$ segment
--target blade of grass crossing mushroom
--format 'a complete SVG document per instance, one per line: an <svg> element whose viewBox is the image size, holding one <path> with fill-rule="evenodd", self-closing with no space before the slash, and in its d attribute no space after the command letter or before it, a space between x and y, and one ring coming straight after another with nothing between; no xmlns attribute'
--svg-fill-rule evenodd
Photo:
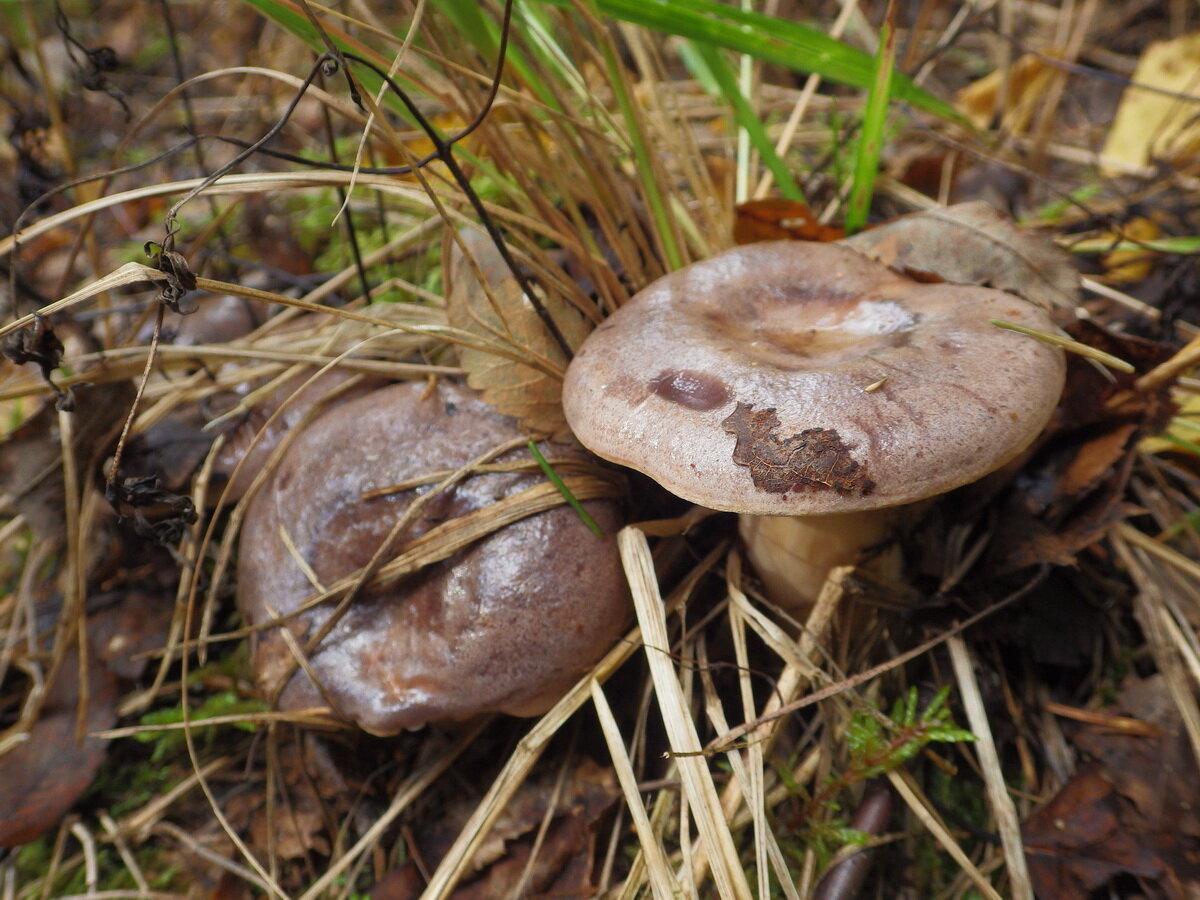
<svg viewBox="0 0 1200 900"><path fill-rule="evenodd" d="M672 900L676 895L678 887L671 869L655 834L638 789L636 777L615 719L599 682L592 678L590 682L592 698L602 730L612 758L614 768L633 822L645 860L652 892L656 900Z"/></svg>
<svg viewBox="0 0 1200 900"><path fill-rule="evenodd" d="M533 440L527 442L528 448L547 477L558 490L588 528L598 537L604 536L601 528L589 514L540 452Z"/></svg>
<svg viewBox="0 0 1200 900"><path fill-rule="evenodd" d="M1116 370L1127 373L1132 373L1136 370L1133 365L1113 355L1066 337L1029 328L1018 324L992 318L989 322L996 327L1022 334L1050 345L1059 347L1068 352L1091 359Z"/></svg>
<svg viewBox="0 0 1200 900"><path fill-rule="evenodd" d="M856 153L853 180L845 220L846 234L854 234L866 224L879 166L892 91L896 38L894 0L889 0L882 29L879 50L875 62L875 72L864 110L859 140Z"/></svg>
<svg viewBox="0 0 1200 900"><path fill-rule="evenodd" d="M971 730L978 740L976 748L985 783L987 794L999 831L1010 881L1010 892L1014 900L1034 900L1034 894L1026 862L1018 815L1007 789L987 714L974 672L969 652L961 636L955 635L948 639L947 645Z"/></svg>
<svg viewBox="0 0 1200 900"><path fill-rule="evenodd" d="M689 44L695 51L692 61L703 65L732 109L738 125L746 134L775 180L781 194L786 198L803 203L805 199L803 192L775 148L758 116L740 87L732 67L717 48L704 42L693 41Z"/></svg>
<svg viewBox="0 0 1200 900"><path fill-rule="evenodd" d="M705 757L696 754L702 749L688 705L668 652L669 638L664 610L655 575L653 561L644 533L627 526L618 534L618 542L633 596L637 618L643 632L647 657L660 708L672 751L679 755L676 760L682 780L683 791L690 803L702 846L706 849L718 892L726 898L750 898L751 892L732 837L721 810L719 798Z"/></svg>
<svg viewBox="0 0 1200 900"><path fill-rule="evenodd" d="M737 776L745 781L743 788L747 806L752 814L755 840L755 864L758 881L758 895L764 900L769 897L768 856L774 858L769 849L774 837L767 824L764 779L764 755L762 743L750 742L744 753L736 752L730 755L732 765L735 756L743 761L744 775ZM750 677L751 666L746 637L746 624L738 608L731 603L728 609L728 619L733 639L743 713L746 718L754 716L756 711ZM786 868L775 870L780 883L792 888L790 894L795 894L795 887L788 885L789 877ZM722 731L729 730L722 714L722 723L713 722ZM735 776L738 769L734 766Z"/></svg>

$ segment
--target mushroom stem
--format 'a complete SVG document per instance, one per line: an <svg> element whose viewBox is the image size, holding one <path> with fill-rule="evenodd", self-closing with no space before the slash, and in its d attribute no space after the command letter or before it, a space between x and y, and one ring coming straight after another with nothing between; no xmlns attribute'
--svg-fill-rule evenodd
<svg viewBox="0 0 1200 900"><path fill-rule="evenodd" d="M905 507L811 516L761 516L744 514L739 517L739 530L750 561L771 600L788 611L803 612L814 603L831 569L836 566L856 563L863 550L884 540L904 516L901 512Z"/></svg>

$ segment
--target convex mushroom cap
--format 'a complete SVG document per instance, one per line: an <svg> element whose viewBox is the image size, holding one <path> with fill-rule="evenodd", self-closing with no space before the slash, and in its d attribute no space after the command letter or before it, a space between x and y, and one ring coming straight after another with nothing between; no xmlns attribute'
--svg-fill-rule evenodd
<svg viewBox="0 0 1200 900"><path fill-rule="evenodd" d="M288 710L332 704L336 714L375 734L391 734L433 721L463 719L489 711L531 716L543 712L613 644L629 616L629 602L613 533L620 525L616 503L598 499L583 504L607 535L594 536L574 511L564 506L516 521L450 557L386 587L361 593L308 659L325 692L324 698L305 672L299 672L278 628L259 633L252 650L259 681L271 692L287 679L279 704ZM422 383L393 385L343 403L320 417L292 443L268 485L251 500L240 542L237 601L251 625L296 611L317 590L283 539L283 531L316 581L325 586L364 567L414 499L432 486L363 498L373 490L456 468L521 435L515 423L460 386ZM447 522L546 481L540 471L479 473L434 496L400 537L397 547ZM288 621L300 644L328 620L335 604L325 602ZM543 444L546 458L583 457L582 451ZM500 462L530 457L524 449L497 457Z"/></svg>
<svg viewBox="0 0 1200 900"><path fill-rule="evenodd" d="M710 508L759 515L801 515L859 511L903 504L954 489L1002 466L1030 444L1051 416L1064 385L1065 365L1061 350L989 324L995 318L1045 332L1054 328L1045 311L1007 293L980 287L915 282L845 246L788 241L741 246L679 270L645 288L591 333L570 366L563 390L567 421L583 444L604 458L644 472L677 495Z"/></svg>

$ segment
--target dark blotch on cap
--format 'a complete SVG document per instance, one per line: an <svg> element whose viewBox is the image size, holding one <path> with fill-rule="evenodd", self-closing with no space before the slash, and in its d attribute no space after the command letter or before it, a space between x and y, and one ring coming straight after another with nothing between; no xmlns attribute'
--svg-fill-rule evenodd
<svg viewBox="0 0 1200 900"><path fill-rule="evenodd" d="M730 400L730 393L725 383L718 378L707 373L690 370L665 370L648 382L652 392L666 400L696 411L709 411L727 404Z"/></svg>

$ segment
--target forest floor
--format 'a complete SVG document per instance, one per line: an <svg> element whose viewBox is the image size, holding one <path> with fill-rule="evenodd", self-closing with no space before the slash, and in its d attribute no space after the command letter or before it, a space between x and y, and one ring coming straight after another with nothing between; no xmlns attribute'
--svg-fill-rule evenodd
<svg viewBox="0 0 1200 900"><path fill-rule="evenodd" d="M1 4L0 145L0 657L0 897L452 897L1185 898L1200 892L1200 133L1200 10L1182 0L981 3L651 0L425 0L403 4L63 2ZM678 498L650 479L571 448L562 381L586 334L659 277L732 248L767 240L830 244L849 239L879 280L897 274L916 293L947 282L1003 289L1042 326L1012 339L1065 367L1065 389L1037 438L1000 452L995 472L940 494L849 549L800 607L786 608L730 515ZM388 654L472 657L496 684L541 665L554 644L570 679L444 714L378 712L385 686L345 687L337 678L392 671ZM490 609L450 638L412 636L410 614L430 585L460 581L483 547L520 544L539 552L518 574L488 573L515 611ZM479 433L367 436L372 397L404 395L459 415L480 408ZM354 495L321 550L298 545L308 508L264 518L258 497L336 478ZM654 372L628 383L706 411L711 389L663 363L679 348L655 345ZM792 463L803 434L763 437L764 411L747 407L744 438ZM1047 377L1032 372L997 403L1023 406ZM851 468L836 492L870 494ZM931 459L960 436L928 437ZM885 375L864 394L901 389Z"/></svg>

